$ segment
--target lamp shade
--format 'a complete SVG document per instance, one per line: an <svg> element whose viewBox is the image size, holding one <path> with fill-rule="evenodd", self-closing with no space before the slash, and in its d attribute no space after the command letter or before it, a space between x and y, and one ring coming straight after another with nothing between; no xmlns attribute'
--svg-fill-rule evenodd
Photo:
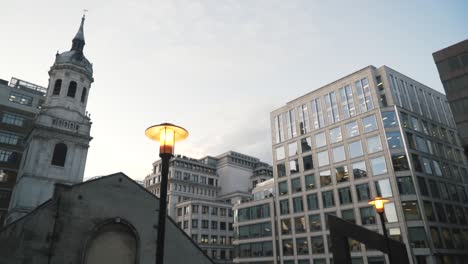
<svg viewBox="0 0 468 264"><path fill-rule="evenodd" d="M173 154L175 142L182 141L188 137L188 131L182 127L169 123L164 123L152 126L146 129L145 133L147 137L151 139L159 142L160 146L160 154Z"/></svg>
<svg viewBox="0 0 468 264"><path fill-rule="evenodd" d="M377 196L376 197L367 203L373 205L376 209L377 212L380 213L384 212L384 204L390 202L388 199L385 199L381 197Z"/></svg>

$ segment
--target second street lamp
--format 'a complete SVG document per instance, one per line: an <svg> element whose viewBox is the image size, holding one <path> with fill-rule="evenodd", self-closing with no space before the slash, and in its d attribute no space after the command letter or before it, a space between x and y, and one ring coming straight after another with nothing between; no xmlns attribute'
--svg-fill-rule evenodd
<svg viewBox="0 0 468 264"><path fill-rule="evenodd" d="M157 249L156 250L156 264L163 264L164 260L164 250L165 228L167 204L167 187L169 167L169 160L173 157L175 142L185 140L188 136L188 132L184 128L168 123L164 123L147 128L145 132L146 136L153 140L158 141L160 145L160 155L162 162L160 190L160 198L158 224Z"/></svg>
<svg viewBox="0 0 468 264"><path fill-rule="evenodd" d="M385 241L388 252L388 256L390 264L392 263L391 258L388 236L384 218L384 207L385 203L391 202L388 200L378 196L376 196L376 197L368 202L368 204L370 204L374 206L379 216L381 223L383 231L383 234L385 238Z"/></svg>

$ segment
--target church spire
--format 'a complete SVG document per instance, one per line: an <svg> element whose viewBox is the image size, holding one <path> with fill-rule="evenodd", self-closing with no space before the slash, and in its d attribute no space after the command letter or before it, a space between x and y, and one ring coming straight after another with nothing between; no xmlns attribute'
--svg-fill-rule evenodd
<svg viewBox="0 0 468 264"><path fill-rule="evenodd" d="M84 27L85 15L83 15L79 29L72 41L72 46L71 50L74 50L79 52L83 52L84 44L85 46L84 31Z"/></svg>

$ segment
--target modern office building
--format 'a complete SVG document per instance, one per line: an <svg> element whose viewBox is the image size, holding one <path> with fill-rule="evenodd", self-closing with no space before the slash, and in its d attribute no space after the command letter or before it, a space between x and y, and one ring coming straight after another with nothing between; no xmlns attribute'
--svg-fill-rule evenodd
<svg viewBox="0 0 468 264"><path fill-rule="evenodd" d="M433 57L440 75L444 88L449 103L457 126L462 139L465 150L465 154L468 155L468 39L433 53Z"/></svg>
<svg viewBox="0 0 468 264"><path fill-rule="evenodd" d="M273 177L272 167L266 163L262 162L257 158L232 151L230 151L215 157L209 156L199 159L178 155L170 160L168 187L168 214L202 249L205 253L212 257L215 262L222 263L232 263L234 248L232 244L233 236L233 217L232 208L234 204L252 200L251 191L254 186ZM153 163L153 169L151 174L145 177L144 185L149 191L158 196L160 192L161 159Z"/></svg>
<svg viewBox="0 0 468 264"><path fill-rule="evenodd" d="M386 66L379 67L369 66L291 101L271 113L273 164L275 184L275 195L271 198L266 198L264 204L270 204L273 198L276 210L270 217L276 216L278 251L270 250L271 244L251 244L251 239L240 237L240 229L236 229L238 253L235 263L332 263L327 216L331 214L378 232L383 233L375 209L367 203L372 197L381 196L392 201L385 206L386 224L391 237L405 243L411 256L411 263L464 263L468 255L468 176L467 163L446 96ZM381 253L350 239L351 255L354 263L384 263L386 257ZM241 205L237 210L236 226L241 226ZM268 222L268 218L264 217L258 222ZM266 233L267 241L273 238ZM251 247L242 247L246 242ZM262 200L254 202L262 204Z"/></svg>
<svg viewBox="0 0 468 264"><path fill-rule="evenodd" d="M33 122L40 110L44 102L47 89L38 85L15 78L11 78L9 82L4 80L0 80L0 173L0 226L2 226L7 212L13 187L15 185L20 162L25 148L25 140L33 125Z"/></svg>

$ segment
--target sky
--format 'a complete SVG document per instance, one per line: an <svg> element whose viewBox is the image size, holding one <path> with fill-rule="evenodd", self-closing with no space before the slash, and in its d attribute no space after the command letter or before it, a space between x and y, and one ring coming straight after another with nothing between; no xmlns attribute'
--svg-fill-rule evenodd
<svg viewBox="0 0 468 264"><path fill-rule="evenodd" d="M285 105L287 102L368 65L380 66L387 65L408 76L439 91L443 90L432 56L433 52L468 38L468 1L402 0L387 1L363 0L359 1L231 0L141 0L135 1L113 0L88 1L36 0L0 0L0 79L15 77L44 86L48 85L48 72L54 61L55 53L69 50L84 9L88 9L85 25L85 55L93 64L95 81L90 89L87 109L91 114L93 139L90 144L84 179L122 171L133 179L142 179L151 172L152 162L158 159L158 144L145 137L144 132L147 127L158 123L169 122L185 127L190 134L187 140L176 145L175 153L198 158L208 155L214 156L232 150L257 157L266 162L272 162L270 122L270 112Z"/></svg>

